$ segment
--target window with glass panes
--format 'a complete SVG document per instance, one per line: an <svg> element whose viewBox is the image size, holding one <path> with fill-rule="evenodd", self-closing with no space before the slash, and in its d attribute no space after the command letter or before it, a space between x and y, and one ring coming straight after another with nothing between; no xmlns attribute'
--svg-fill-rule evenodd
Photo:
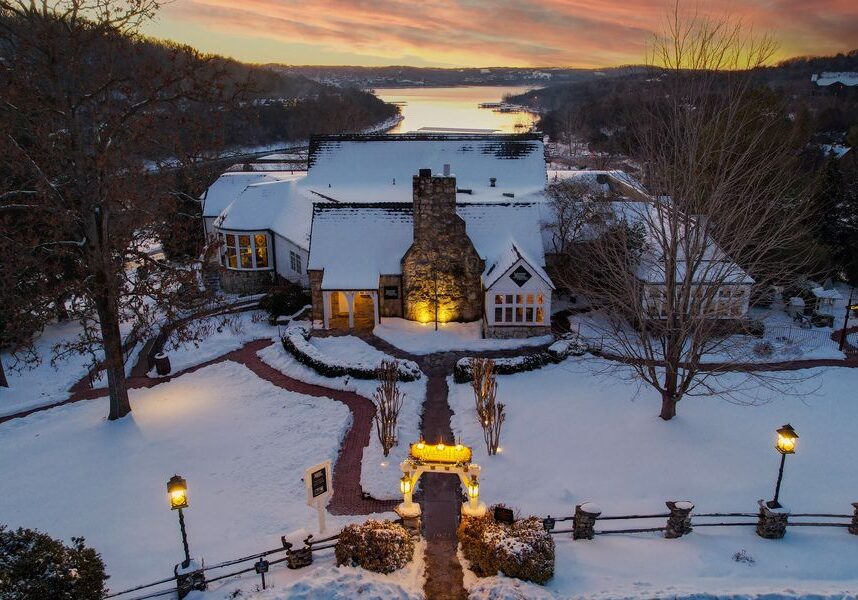
<svg viewBox="0 0 858 600"><path fill-rule="evenodd" d="M270 265L267 234L263 233L252 234L228 233L221 234L224 250L222 255L223 265L230 269L245 270L267 269Z"/></svg>
<svg viewBox="0 0 858 600"><path fill-rule="evenodd" d="M494 323L499 324L544 324L544 294L538 293L500 294L494 294Z"/></svg>
<svg viewBox="0 0 858 600"><path fill-rule="evenodd" d="M292 270L298 274L302 273L302 265L301 256L293 251L290 251L290 265Z"/></svg>

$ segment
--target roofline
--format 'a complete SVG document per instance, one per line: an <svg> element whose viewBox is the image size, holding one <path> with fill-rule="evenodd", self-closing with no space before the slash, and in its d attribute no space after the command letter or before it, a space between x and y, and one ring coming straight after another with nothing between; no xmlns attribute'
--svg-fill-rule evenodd
<svg viewBox="0 0 858 600"><path fill-rule="evenodd" d="M402 210L413 209L413 202L353 202L328 201L324 202L314 202L313 207L314 215L317 210L342 209L358 209L362 208L371 209L383 209ZM542 204L534 201L526 201L518 202L512 201L510 202L456 202L456 208L473 206L482 207L530 207Z"/></svg>

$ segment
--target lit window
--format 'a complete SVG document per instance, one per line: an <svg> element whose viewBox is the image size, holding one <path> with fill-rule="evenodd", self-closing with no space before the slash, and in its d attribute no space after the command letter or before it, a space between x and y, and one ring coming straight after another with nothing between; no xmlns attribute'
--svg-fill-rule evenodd
<svg viewBox="0 0 858 600"><path fill-rule="evenodd" d="M266 269L270 268L268 237L266 233L252 234L229 234L221 234L224 245L222 256L222 264L230 269L243 270Z"/></svg>
<svg viewBox="0 0 858 600"><path fill-rule="evenodd" d="M517 324L540 325L544 324L544 294L495 294L494 299L495 304L494 315L494 323L499 324Z"/></svg>

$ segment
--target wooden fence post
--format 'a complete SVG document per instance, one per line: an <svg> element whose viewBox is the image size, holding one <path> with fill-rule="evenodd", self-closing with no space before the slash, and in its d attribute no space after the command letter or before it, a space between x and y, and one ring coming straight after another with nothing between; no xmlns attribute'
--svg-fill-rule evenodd
<svg viewBox="0 0 858 600"><path fill-rule="evenodd" d="M572 536L574 540L583 539L592 540L596 534L594 530L596 520L601 514L601 508L597 505L593 503L576 504L573 520L573 532Z"/></svg>
<svg viewBox="0 0 858 600"><path fill-rule="evenodd" d="M848 529L849 534L858 535L858 502L852 502L853 510L853 514L851 523Z"/></svg>
<svg viewBox="0 0 858 600"><path fill-rule="evenodd" d="M692 531L691 518L691 512L694 507L693 503L686 501L667 501L666 504L670 512L667 521L665 532L665 538L672 539L681 537Z"/></svg>

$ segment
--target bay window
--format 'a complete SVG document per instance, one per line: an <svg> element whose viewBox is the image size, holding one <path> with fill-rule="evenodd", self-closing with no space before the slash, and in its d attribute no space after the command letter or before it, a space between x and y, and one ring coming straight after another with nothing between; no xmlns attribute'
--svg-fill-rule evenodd
<svg viewBox="0 0 858 600"><path fill-rule="evenodd" d="M266 233L219 233L223 248L222 255L222 264L229 269L242 270L260 270L270 268L268 236Z"/></svg>

